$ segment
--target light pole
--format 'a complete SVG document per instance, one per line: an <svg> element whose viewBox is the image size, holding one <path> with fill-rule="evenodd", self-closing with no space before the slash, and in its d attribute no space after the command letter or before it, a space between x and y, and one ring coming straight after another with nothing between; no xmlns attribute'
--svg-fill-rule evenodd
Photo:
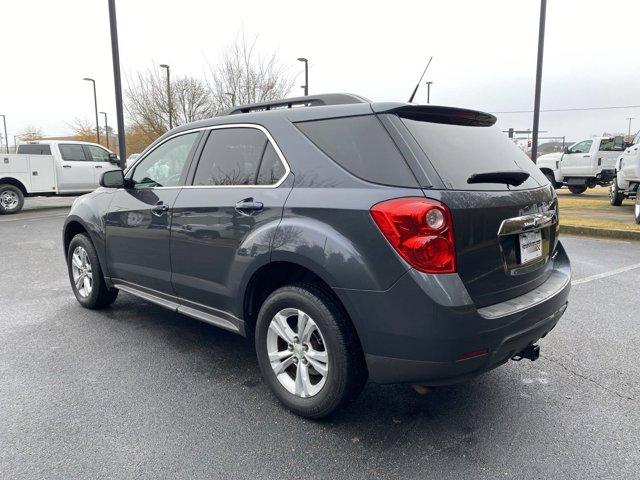
<svg viewBox="0 0 640 480"><path fill-rule="evenodd" d="M172 104L171 100L170 77L170 66L166 64L161 64L160 67L166 70L167 93L168 101L169 128L171 131L172 127Z"/></svg>
<svg viewBox="0 0 640 480"><path fill-rule="evenodd" d="M107 150L109 147L109 141L108 124L107 113L105 112L98 112L103 115L104 115L105 129L106 144Z"/></svg>
<svg viewBox="0 0 640 480"><path fill-rule="evenodd" d="M431 103L430 102L430 88L433 83L433 81L428 81L426 82L427 88L427 104Z"/></svg>
<svg viewBox="0 0 640 480"><path fill-rule="evenodd" d="M125 169L126 149L126 145L124 121L122 96L121 77L119 57L119 51L117 31L117 24L115 0L108 0L110 23L110 31L112 51L112 57L114 78L116 110L118 129L118 140L119 146L118 150L119 156L119 167Z"/></svg>
<svg viewBox="0 0 640 480"><path fill-rule="evenodd" d="M92 83L93 84L94 104L95 111L96 131L97 143L99 144L100 143L99 124L98 113L97 102L96 87L95 80L91 78L83 78L84 81L88 81Z"/></svg>
<svg viewBox="0 0 640 480"><path fill-rule="evenodd" d="M625 119L629 121L628 131L628 135L630 138L631 134L631 123L634 118L635 120L635 117L629 117ZM6 136L6 132L5 130L5 134Z"/></svg>
<svg viewBox="0 0 640 480"><path fill-rule="evenodd" d="M3 119L4 133L5 143L6 151L7 155L9 153L8 140L6 124L6 118L4 114L0 114L0 117L1 115Z"/></svg>
<svg viewBox="0 0 640 480"><path fill-rule="evenodd" d="M534 104L533 131L531 159L535 163L537 162L538 136L539 124L540 104L542 72L544 45L546 9L546 0L541 0L540 10L538 48L537 57L536 79Z"/></svg>
<svg viewBox="0 0 640 480"><path fill-rule="evenodd" d="M304 88L304 96L307 96L308 94L309 81L308 80L308 59L303 57L301 57L297 59L297 60L304 63L305 65L305 83L303 87L301 88Z"/></svg>

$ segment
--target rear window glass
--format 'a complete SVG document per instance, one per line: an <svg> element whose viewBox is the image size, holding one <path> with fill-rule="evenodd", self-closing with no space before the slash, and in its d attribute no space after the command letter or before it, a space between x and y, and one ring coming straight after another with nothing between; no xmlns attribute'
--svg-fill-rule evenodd
<svg viewBox="0 0 640 480"><path fill-rule="evenodd" d="M495 126L470 126L434 123L404 118L402 120L431 162L447 188L463 190L498 190L507 189L505 184L488 183L468 184L467 179L476 173L521 169L532 175L524 183L517 187L510 186L509 189L521 189L534 188L544 185L546 181L537 167L510 139Z"/></svg>
<svg viewBox="0 0 640 480"><path fill-rule="evenodd" d="M18 146L17 154L39 155L51 155L50 145L46 144L22 144Z"/></svg>
<svg viewBox="0 0 640 480"><path fill-rule="evenodd" d="M399 151L384 128L374 115L361 116L302 122L295 124L316 146L347 171L364 180L376 183L397 186L417 187L417 182Z"/></svg>

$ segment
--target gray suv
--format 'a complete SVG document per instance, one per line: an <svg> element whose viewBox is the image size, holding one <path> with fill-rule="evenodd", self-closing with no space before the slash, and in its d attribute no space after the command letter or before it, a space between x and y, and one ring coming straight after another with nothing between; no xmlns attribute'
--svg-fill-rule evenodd
<svg viewBox="0 0 640 480"><path fill-rule="evenodd" d="M496 127L493 115L464 109L396 103L373 103L355 95L331 94L239 107L222 116L178 127L158 139L125 171L104 172L99 189L76 200L64 226L64 248L72 288L81 306L100 309L115 302L119 290L252 339L264 379L280 402L297 414L313 419L327 416L360 392L367 380L380 383L404 382L438 386L464 381L513 359L537 359L537 341L552 330L567 307L570 284L570 263L558 237L558 206L555 192L541 171Z"/></svg>

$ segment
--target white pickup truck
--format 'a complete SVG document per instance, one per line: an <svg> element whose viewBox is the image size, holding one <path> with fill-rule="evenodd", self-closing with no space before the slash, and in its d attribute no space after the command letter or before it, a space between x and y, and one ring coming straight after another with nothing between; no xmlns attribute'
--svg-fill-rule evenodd
<svg viewBox="0 0 640 480"><path fill-rule="evenodd" d="M615 165L617 158L624 149L623 137L595 137L578 142L565 149L564 152L551 153L538 157L536 164L556 189L566 185L573 194L581 194L588 188L592 188L597 185L606 186L610 184L615 176Z"/></svg>
<svg viewBox="0 0 640 480"><path fill-rule="evenodd" d="M17 154L0 154L0 214L17 213L22 209L25 197L30 196L73 195L89 192L97 188L101 174L105 171L118 169L118 157L98 144L74 141L50 140L52 141L36 141L18 144Z"/></svg>
<svg viewBox="0 0 640 480"><path fill-rule="evenodd" d="M633 141L632 145L625 149L622 155L619 156L616 163L616 176L612 183L610 191L610 203L614 206L620 206L625 198L635 199L635 205L634 214L636 223L640 223L640 195L638 195L640 186L640 132L638 132Z"/></svg>

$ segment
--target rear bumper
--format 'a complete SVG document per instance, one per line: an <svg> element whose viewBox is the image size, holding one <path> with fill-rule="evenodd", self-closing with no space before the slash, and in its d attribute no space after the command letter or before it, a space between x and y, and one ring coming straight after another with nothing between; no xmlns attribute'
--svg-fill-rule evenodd
<svg viewBox="0 0 640 480"><path fill-rule="evenodd" d="M565 251L559 242L552 274L547 281L529 293L503 303L476 309L458 275L426 275L410 270L391 288L384 292L360 291L340 289L336 290L347 308L358 330L365 354L370 380L379 383L422 383L428 385L440 385L460 382L497 367L528 346L543 337L553 329L566 309L570 287L570 267ZM486 355L464 360L458 360L463 353L487 349Z"/></svg>

